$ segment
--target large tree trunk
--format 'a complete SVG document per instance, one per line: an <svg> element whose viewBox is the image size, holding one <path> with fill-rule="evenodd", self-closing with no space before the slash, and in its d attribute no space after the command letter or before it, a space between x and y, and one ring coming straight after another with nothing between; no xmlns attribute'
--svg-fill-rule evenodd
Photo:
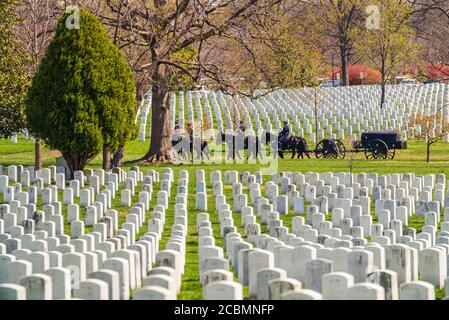
<svg viewBox="0 0 449 320"><path fill-rule="evenodd" d="M386 81L386 79L385 62L386 61L382 60L381 71L381 103L380 108L382 109L385 102Z"/></svg>
<svg viewBox="0 0 449 320"><path fill-rule="evenodd" d="M103 148L103 168L106 172L107 171L111 169L111 155L109 151L109 149L107 145L104 145Z"/></svg>
<svg viewBox="0 0 449 320"><path fill-rule="evenodd" d="M430 163L430 150L431 144L428 140L427 145L427 154L426 159L427 163Z"/></svg>
<svg viewBox="0 0 449 320"><path fill-rule="evenodd" d="M35 170L41 170L42 168L42 159L41 146L41 142L39 138L35 138Z"/></svg>
<svg viewBox="0 0 449 320"><path fill-rule="evenodd" d="M74 172L77 171L83 171L89 160L88 156L84 155L63 154L64 157L71 172L71 174L73 179Z"/></svg>
<svg viewBox="0 0 449 320"><path fill-rule="evenodd" d="M117 168L121 166L121 160L123 159L125 151L125 147L120 147L114 154L111 161L111 169Z"/></svg>
<svg viewBox="0 0 449 320"><path fill-rule="evenodd" d="M151 132L150 148L146 155L140 160L144 162L157 163L171 163L171 152L172 150L170 120L169 115L169 87L165 84L164 73L157 72L153 78L152 97L152 109Z"/></svg>
<svg viewBox="0 0 449 320"><path fill-rule="evenodd" d="M340 51L341 63L341 73L342 79L341 79L343 87L344 86L349 86L350 84L349 80L348 63L348 52L347 45L346 43L342 43ZM346 40L341 40L344 41Z"/></svg>

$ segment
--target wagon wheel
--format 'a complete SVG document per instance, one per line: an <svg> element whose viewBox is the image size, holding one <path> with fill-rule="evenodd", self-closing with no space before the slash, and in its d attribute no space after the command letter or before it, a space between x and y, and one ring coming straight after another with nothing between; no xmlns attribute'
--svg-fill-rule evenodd
<svg viewBox="0 0 449 320"><path fill-rule="evenodd" d="M321 140L317 145L315 151L316 158L319 159L323 158L326 159L337 158L338 152L338 148L335 142L334 142L330 140Z"/></svg>
<svg viewBox="0 0 449 320"><path fill-rule="evenodd" d="M327 145L325 142L325 148L327 149L328 159L338 159L340 154L340 149L337 143L337 141L329 140L327 140Z"/></svg>
<svg viewBox="0 0 449 320"><path fill-rule="evenodd" d="M315 155L317 159L325 158L324 141L325 140L321 140L316 146L315 151Z"/></svg>
<svg viewBox="0 0 449 320"><path fill-rule="evenodd" d="M376 139L375 140L369 141L365 150L365 153L366 159L371 160L386 160L388 156L388 151L389 151L388 147L383 140Z"/></svg>
<svg viewBox="0 0 449 320"><path fill-rule="evenodd" d="M389 149L388 152L387 159L389 160L393 160L395 157L396 149L392 148L394 149Z"/></svg>
<svg viewBox="0 0 449 320"><path fill-rule="evenodd" d="M335 142L337 146L338 150L338 154L337 158L341 160L345 159L347 150L346 149L345 145L339 140L336 140Z"/></svg>

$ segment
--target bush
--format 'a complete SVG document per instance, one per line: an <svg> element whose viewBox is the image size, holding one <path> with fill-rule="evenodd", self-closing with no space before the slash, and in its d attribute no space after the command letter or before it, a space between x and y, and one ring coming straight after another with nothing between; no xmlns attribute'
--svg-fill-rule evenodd
<svg viewBox="0 0 449 320"><path fill-rule="evenodd" d="M380 83L381 79L381 73L373 69L360 65L351 65L348 67L349 79L350 85L362 85L361 73L363 73L363 85L370 85ZM335 68L335 75L340 74L340 80L341 78L341 67ZM330 72L330 77L332 76L332 72Z"/></svg>
<svg viewBox="0 0 449 320"><path fill-rule="evenodd" d="M14 24L18 21L15 10L19 2L16 0L2 0L0 3L0 137L6 138L25 129L25 107L27 92L29 86L30 78L27 68L28 56L21 47L14 31Z"/></svg>
<svg viewBox="0 0 449 320"><path fill-rule="evenodd" d="M29 90L27 108L28 125L31 132L43 140L52 148L61 151L72 172L83 169L88 162L98 155L104 145L112 152L125 144L131 137L135 128L134 122L136 101L135 94L135 87L131 71L120 51L114 46L100 22L92 14L80 9L80 29L68 29L65 23L70 14L65 14L59 19L55 37L49 47Z"/></svg>

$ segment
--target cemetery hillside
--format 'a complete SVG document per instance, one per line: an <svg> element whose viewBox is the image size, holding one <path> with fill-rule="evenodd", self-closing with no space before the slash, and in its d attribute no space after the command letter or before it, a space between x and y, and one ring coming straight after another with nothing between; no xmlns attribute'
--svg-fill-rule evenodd
<svg viewBox="0 0 449 320"><path fill-rule="evenodd" d="M449 1L252 0L114 1L1 0L0 13L0 300L249 300L253 308L262 300L449 300Z"/></svg>

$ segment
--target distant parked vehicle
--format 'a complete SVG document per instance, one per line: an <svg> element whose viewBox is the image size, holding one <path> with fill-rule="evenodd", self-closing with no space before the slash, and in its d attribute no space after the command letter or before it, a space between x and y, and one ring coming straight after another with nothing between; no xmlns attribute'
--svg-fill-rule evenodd
<svg viewBox="0 0 449 320"><path fill-rule="evenodd" d="M440 80L428 80L423 83L425 84L435 84L442 83L442 81Z"/></svg>
<svg viewBox="0 0 449 320"><path fill-rule="evenodd" d="M404 79L399 83L402 85L415 85L419 84L417 80L415 79Z"/></svg>
<svg viewBox="0 0 449 320"><path fill-rule="evenodd" d="M340 87L341 85L341 81L339 80L326 80L322 82L320 86L322 88L336 87Z"/></svg>

